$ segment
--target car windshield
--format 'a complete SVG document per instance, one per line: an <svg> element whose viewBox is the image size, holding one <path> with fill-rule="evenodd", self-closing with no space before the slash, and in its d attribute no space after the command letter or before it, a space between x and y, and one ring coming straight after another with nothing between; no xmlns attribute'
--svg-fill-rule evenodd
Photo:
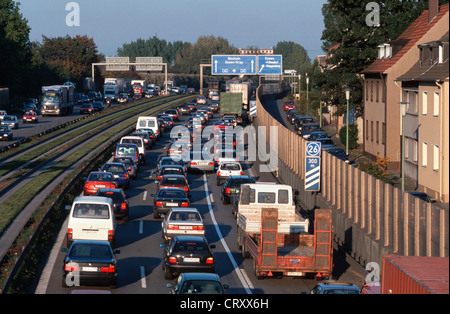
<svg viewBox="0 0 450 314"><path fill-rule="evenodd" d="M223 292L220 282L205 280L187 280L183 285L180 291L181 294L222 294Z"/></svg>
<svg viewBox="0 0 450 314"><path fill-rule="evenodd" d="M82 258L105 259L112 259L112 253L109 247L105 245L85 244L74 244L71 249L69 254L70 258Z"/></svg>
<svg viewBox="0 0 450 314"><path fill-rule="evenodd" d="M185 211L181 211L183 212L177 211L173 211L171 215L169 220L184 221L201 221L199 213L194 211L189 211L191 212Z"/></svg>
<svg viewBox="0 0 450 314"><path fill-rule="evenodd" d="M163 189L159 191L157 197L160 198L174 198L185 199L187 198L186 193L182 190L171 190Z"/></svg>

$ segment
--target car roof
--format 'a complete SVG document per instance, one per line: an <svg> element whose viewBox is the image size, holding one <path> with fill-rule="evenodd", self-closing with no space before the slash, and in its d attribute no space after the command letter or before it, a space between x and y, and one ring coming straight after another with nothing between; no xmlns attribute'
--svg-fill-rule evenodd
<svg viewBox="0 0 450 314"><path fill-rule="evenodd" d="M196 208L191 208L187 207L189 208L182 207L184 208L178 207L174 207L170 209L172 210L170 211L185 212L191 212L195 211L198 212L198 209Z"/></svg>
<svg viewBox="0 0 450 314"><path fill-rule="evenodd" d="M320 283L316 284L326 289L328 287L353 290L360 290L359 287L352 283L338 282L322 282L324 283Z"/></svg>
<svg viewBox="0 0 450 314"><path fill-rule="evenodd" d="M99 245L103 245L111 247L110 243L108 241L94 240L76 240L73 242L73 246L75 244L88 244Z"/></svg>
<svg viewBox="0 0 450 314"><path fill-rule="evenodd" d="M166 174L168 175L163 175L162 178L172 177L175 178L181 178L185 179L185 176L181 175L171 174Z"/></svg>
<svg viewBox="0 0 450 314"><path fill-rule="evenodd" d="M97 196L79 196L74 199L74 203L97 203L109 203L113 201L111 199L107 197Z"/></svg>
<svg viewBox="0 0 450 314"><path fill-rule="evenodd" d="M198 242L202 242L207 243L207 241L205 237L204 236L190 235L174 235L174 238L176 238L180 241L187 242L185 241Z"/></svg>
<svg viewBox="0 0 450 314"><path fill-rule="evenodd" d="M207 280L216 281L220 282L220 278L218 274L212 273L182 273L181 275L184 280L196 280L194 279L201 280Z"/></svg>

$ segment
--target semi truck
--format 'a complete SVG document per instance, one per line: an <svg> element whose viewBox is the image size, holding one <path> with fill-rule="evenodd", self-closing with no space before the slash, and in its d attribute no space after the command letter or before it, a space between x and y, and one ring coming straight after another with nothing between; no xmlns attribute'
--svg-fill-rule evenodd
<svg viewBox="0 0 450 314"><path fill-rule="evenodd" d="M275 276L287 276L302 277L310 275L322 278L331 276L333 267L332 228L331 210L319 209L315 210L314 225L314 234L309 233L309 219L303 217L296 211L292 196L292 187L285 185L258 183L254 184L245 184L241 185L237 209L237 244L242 253L243 258L253 258L254 274L258 279Z"/></svg>
<svg viewBox="0 0 450 314"><path fill-rule="evenodd" d="M249 104L251 97L251 83L249 82L243 82L241 83L231 83L228 85L230 94L231 93L238 93L242 94L242 109L245 110L249 110Z"/></svg>
<svg viewBox="0 0 450 314"><path fill-rule="evenodd" d="M220 96L220 115L221 117L228 116L235 116L238 124L242 124L242 95L237 93L221 93Z"/></svg>
<svg viewBox="0 0 450 314"><path fill-rule="evenodd" d="M42 116L54 115L59 116L73 113L73 110L75 98L75 86L72 84L67 84L63 85L44 86L42 87L41 108L41 112Z"/></svg>

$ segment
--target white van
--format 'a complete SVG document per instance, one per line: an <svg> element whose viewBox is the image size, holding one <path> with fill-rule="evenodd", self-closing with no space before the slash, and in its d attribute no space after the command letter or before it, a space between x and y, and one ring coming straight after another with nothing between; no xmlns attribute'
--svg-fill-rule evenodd
<svg viewBox="0 0 450 314"><path fill-rule="evenodd" d="M111 198L95 196L81 196L75 198L72 206L68 205L65 209L70 209L70 213L69 218L67 234L67 247L69 248L75 240L96 240L107 241L112 244L115 240L116 228L116 221L114 211L113 201Z"/></svg>
<svg viewBox="0 0 450 314"><path fill-rule="evenodd" d="M146 150L145 145L143 139L139 136L124 136L126 137L122 137L120 141L120 144L135 144L138 148L139 154L140 164L145 165L145 152Z"/></svg>
<svg viewBox="0 0 450 314"><path fill-rule="evenodd" d="M136 126L136 131L138 131L143 128L148 128L152 129L158 141L161 136L158 124L157 117L147 116L144 117L139 117Z"/></svg>

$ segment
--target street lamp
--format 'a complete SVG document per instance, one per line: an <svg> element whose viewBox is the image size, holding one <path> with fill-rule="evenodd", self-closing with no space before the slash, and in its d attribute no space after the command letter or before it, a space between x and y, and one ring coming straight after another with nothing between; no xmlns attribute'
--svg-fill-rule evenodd
<svg viewBox="0 0 450 314"><path fill-rule="evenodd" d="M346 101L347 101L346 110L346 153L348 156L349 152L349 105L350 95L351 89L347 88L343 91L345 91Z"/></svg>
<svg viewBox="0 0 450 314"><path fill-rule="evenodd" d="M309 77L307 72L305 78L306 80L307 88L306 92L307 96L307 110L306 114L308 114L309 110L309 85L310 77Z"/></svg>
<svg viewBox="0 0 450 314"><path fill-rule="evenodd" d="M401 157L402 155L401 166L401 188L403 192L405 189L405 117L406 115L408 102L401 102L399 103L400 107L400 111L402 123L402 150Z"/></svg>

